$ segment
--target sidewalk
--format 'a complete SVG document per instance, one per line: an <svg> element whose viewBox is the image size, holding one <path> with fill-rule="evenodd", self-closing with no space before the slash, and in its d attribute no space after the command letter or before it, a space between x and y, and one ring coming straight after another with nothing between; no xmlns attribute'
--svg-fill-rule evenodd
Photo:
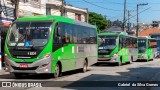
<svg viewBox="0 0 160 90"><path fill-rule="evenodd" d="M2 70L0 70L0 74L6 71L3 69L6 67L2 67Z"/></svg>

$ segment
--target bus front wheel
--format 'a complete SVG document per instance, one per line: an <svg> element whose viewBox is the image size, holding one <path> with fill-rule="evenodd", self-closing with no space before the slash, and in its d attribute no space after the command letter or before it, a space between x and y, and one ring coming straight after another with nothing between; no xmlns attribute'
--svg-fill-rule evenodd
<svg viewBox="0 0 160 90"><path fill-rule="evenodd" d="M119 62L117 64L118 66L122 66L122 57L121 55Z"/></svg>
<svg viewBox="0 0 160 90"><path fill-rule="evenodd" d="M53 75L54 75L54 78L58 78L60 75L60 68L59 64L56 64L56 66L55 71Z"/></svg>

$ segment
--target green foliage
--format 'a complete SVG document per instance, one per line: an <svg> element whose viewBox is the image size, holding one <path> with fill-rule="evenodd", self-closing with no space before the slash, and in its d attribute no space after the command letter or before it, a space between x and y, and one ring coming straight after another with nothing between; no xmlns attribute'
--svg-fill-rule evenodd
<svg viewBox="0 0 160 90"><path fill-rule="evenodd" d="M107 28L108 24L108 20L107 20L100 14L98 14L94 12L89 12L89 23L95 25L96 25L99 30L105 30L103 29Z"/></svg>

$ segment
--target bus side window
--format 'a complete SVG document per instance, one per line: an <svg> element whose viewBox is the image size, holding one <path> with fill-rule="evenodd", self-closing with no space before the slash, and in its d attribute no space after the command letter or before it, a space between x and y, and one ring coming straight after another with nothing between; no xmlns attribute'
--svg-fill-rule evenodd
<svg viewBox="0 0 160 90"><path fill-rule="evenodd" d="M62 43L62 35L63 37L62 33L63 29L63 25L61 23L57 23L55 29L55 42L58 43Z"/></svg>
<svg viewBox="0 0 160 90"><path fill-rule="evenodd" d="M119 42L120 47L119 45L120 49L121 49L123 45L123 40L121 36Z"/></svg>
<svg viewBox="0 0 160 90"><path fill-rule="evenodd" d="M96 31L94 29L90 29L90 42L91 44L95 44L96 42Z"/></svg>
<svg viewBox="0 0 160 90"><path fill-rule="evenodd" d="M77 39L76 41L77 37L77 30L76 29L78 28L75 28L75 25L68 24L66 23L64 28L65 30L65 42L68 43L77 43Z"/></svg>
<svg viewBox="0 0 160 90"><path fill-rule="evenodd" d="M77 26L76 30L77 28L77 39L79 44L83 43L82 42L82 32L80 26Z"/></svg>
<svg viewBox="0 0 160 90"><path fill-rule="evenodd" d="M73 39L73 43L78 43L77 36L77 32L78 34L77 30L78 31L76 27L76 25L72 26Z"/></svg>

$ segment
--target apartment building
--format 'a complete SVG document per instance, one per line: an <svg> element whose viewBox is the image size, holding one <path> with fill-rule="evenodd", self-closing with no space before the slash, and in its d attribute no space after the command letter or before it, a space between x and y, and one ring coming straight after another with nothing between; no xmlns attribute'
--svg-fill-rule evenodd
<svg viewBox="0 0 160 90"><path fill-rule="evenodd" d="M60 16L62 14L61 12L62 4L62 0L19 0L19 4L18 17L30 16L41 15L56 15ZM12 5L12 4L11 0L0 0L0 11L3 11L1 12L0 13L0 29L4 29L5 28L1 26L3 26L8 27L10 24L14 19L14 7L16 6ZM75 7L70 5L65 5L64 3L63 9L64 7L64 11L63 16L74 19L85 22L88 22L88 9L86 8L84 9Z"/></svg>
<svg viewBox="0 0 160 90"><path fill-rule="evenodd" d="M81 9L83 8L79 8L72 6L68 5L64 5L63 8L64 8L63 15L70 18L85 22L88 22L88 9L87 8ZM63 11L61 11L62 5L62 0L47 0L46 3L46 14L49 15L58 15L58 16L62 14L61 12Z"/></svg>
<svg viewBox="0 0 160 90"><path fill-rule="evenodd" d="M19 17L29 16L34 15L61 15L61 12L62 0L19 0ZM64 11L65 9L64 16L74 19L75 19L86 22L88 21L88 10L86 9L78 8L73 6L65 5L64 6ZM14 6L13 4L12 6L11 0L1 0L1 6L2 6L4 11L6 12L5 14L10 18L14 16L13 14ZM4 15L3 17L5 17Z"/></svg>

